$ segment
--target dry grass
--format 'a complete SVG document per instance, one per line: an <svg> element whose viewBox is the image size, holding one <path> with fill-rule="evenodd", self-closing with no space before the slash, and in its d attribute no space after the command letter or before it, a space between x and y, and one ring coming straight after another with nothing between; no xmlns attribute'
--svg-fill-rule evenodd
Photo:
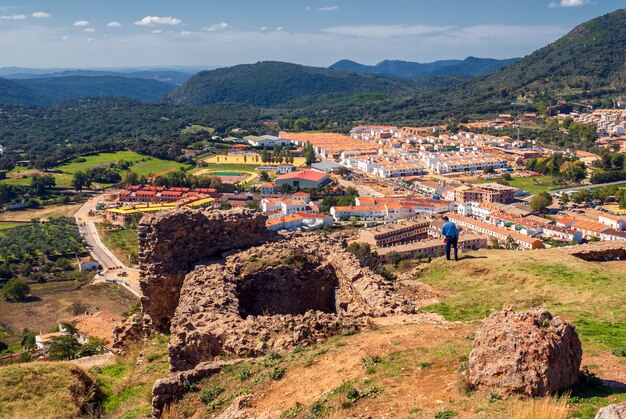
<svg viewBox="0 0 626 419"><path fill-rule="evenodd" d="M0 368L0 417L23 418L74 418L95 413L97 390L93 382L80 368L68 363L38 363L17 365Z"/></svg>
<svg viewBox="0 0 626 419"><path fill-rule="evenodd" d="M513 419L566 419L568 411L567 408L568 397L557 398L551 396L539 399L530 399L525 401L521 401L516 404L514 408Z"/></svg>

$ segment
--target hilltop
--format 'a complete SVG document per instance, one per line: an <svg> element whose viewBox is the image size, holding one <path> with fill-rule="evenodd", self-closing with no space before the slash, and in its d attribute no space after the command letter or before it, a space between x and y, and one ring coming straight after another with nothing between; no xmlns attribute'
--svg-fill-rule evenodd
<svg viewBox="0 0 626 419"><path fill-rule="evenodd" d="M282 62L266 61L253 64L241 65L198 73L165 97L164 101L171 104L202 105L218 103L237 103L264 107L287 106L290 101L301 101L311 98L327 97L331 95L339 95L344 98L352 94L374 94L378 97L389 97L399 94L408 94L434 87L439 87L458 83L457 79L439 78L415 82L370 74L366 74L329 68L314 67Z"/></svg>
<svg viewBox="0 0 626 419"><path fill-rule="evenodd" d="M460 75L474 77L487 75L501 68L516 62L520 58L515 58L499 60L487 58L468 57L463 60L443 60L427 63L412 62L397 60L385 60L373 66L364 65L350 60L341 60L329 67L332 68L347 71L353 71L365 73L392 76L404 78L419 78L437 76L441 76Z"/></svg>
<svg viewBox="0 0 626 419"><path fill-rule="evenodd" d="M395 120L428 118L438 119L453 116L466 116L529 109L534 108L541 100L547 103L563 98L572 100L610 98L626 94L626 10L620 9L609 14L595 18L578 26L560 39L489 75L442 90L418 94L411 98L392 100L383 105L377 104L378 118L387 120L391 118Z"/></svg>
<svg viewBox="0 0 626 419"><path fill-rule="evenodd" d="M487 418L512 417L513 410L526 408L536 402L522 397L499 398L484 390L475 392L467 386L465 371L473 335L483 317L507 305L516 310L544 307L574 323L581 338L584 351L583 366L588 368L588 383L574 386L566 410L571 417L592 418L599 407L626 400L626 371L625 361L616 350L626 347L626 310L622 303L626 298L626 269L621 262L586 262L557 249L532 251L484 250L467 254L455 265L440 258L405 272L396 283L397 289L427 311L437 313L445 318L390 317L375 319L371 327L358 331L351 330L322 342L256 358L245 358L197 383L188 383L186 397L171 408L173 412L190 416L201 414L214 418L240 396L242 412L254 418L264 414L268 417L316 417L337 412L343 417L365 413L375 418L393 412L397 417L430 418L439 413L469 418L479 414ZM87 373L103 392L100 408L107 417L150 417L150 390L155 379L167 376L167 338L157 334L142 346L121 357L112 366L90 369ZM24 386L20 371L30 376L61 377L59 383L65 385L69 367L66 363L33 363L0 368L0 386L18 382L21 390L0 401L0 417L19 408L48 417L58 414L59 403L33 396L37 394L56 394L64 400L70 396L65 389L55 385L53 380L38 381L36 388ZM559 403L547 399L544 403L555 408Z"/></svg>

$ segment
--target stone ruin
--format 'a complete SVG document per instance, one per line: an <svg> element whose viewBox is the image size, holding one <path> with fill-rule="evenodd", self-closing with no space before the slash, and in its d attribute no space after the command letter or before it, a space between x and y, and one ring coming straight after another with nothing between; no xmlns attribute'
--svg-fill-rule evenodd
<svg viewBox="0 0 626 419"><path fill-rule="evenodd" d="M139 338L155 330L169 330L171 334L169 349L171 371L193 370L198 364L220 357L258 356L273 350L280 351L299 345L311 344L351 328L358 328L367 324L368 318L403 313L416 313L418 309L394 291L390 283L367 268L362 268L355 256L346 251L346 237L339 235L329 236L313 233L292 233L282 236L265 229L266 216L248 210L210 211L182 209L142 219L139 228L140 260L143 318L133 317L124 326L116 328L116 348L121 349L131 340Z"/></svg>
<svg viewBox="0 0 626 419"><path fill-rule="evenodd" d="M486 387L498 392L523 394L529 396L545 396L570 387L578 381L580 367L582 356L582 347L574 326L542 309L523 313L508 311L497 312L488 317L476 332L472 351L469 358L469 382L476 387Z"/></svg>
<svg viewBox="0 0 626 419"><path fill-rule="evenodd" d="M578 258L588 261L602 262L607 261L626 260L626 242L620 241L616 242L606 241L600 241L602 242L590 243L576 246L563 250L567 253Z"/></svg>

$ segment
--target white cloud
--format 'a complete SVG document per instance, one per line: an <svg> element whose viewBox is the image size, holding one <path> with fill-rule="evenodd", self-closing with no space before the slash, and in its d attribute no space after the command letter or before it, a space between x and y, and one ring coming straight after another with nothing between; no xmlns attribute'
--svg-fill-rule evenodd
<svg viewBox="0 0 626 419"><path fill-rule="evenodd" d="M447 27L423 25L413 25L409 26L401 25L354 25L350 26L331 27L323 30L323 32L331 34L357 37L364 38L379 38L402 37L422 35L440 33L452 29L452 27Z"/></svg>
<svg viewBox="0 0 626 419"><path fill-rule="evenodd" d="M314 8L310 6L306 6L305 9L307 11L312 11L327 12L331 12L339 10L339 6L333 5L335 6L326 6L322 7Z"/></svg>
<svg viewBox="0 0 626 419"><path fill-rule="evenodd" d="M221 22L219 23L213 24L203 28L203 30L212 32L224 30L228 28L229 26L229 24L225 22Z"/></svg>
<svg viewBox="0 0 626 419"><path fill-rule="evenodd" d="M64 41L69 40L70 38L70 37L66 35L67 36L62 36L61 40L62 39Z"/></svg>
<svg viewBox="0 0 626 419"><path fill-rule="evenodd" d="M150 32L154 34L158 34L162 33L162 30L161 29L157 29Z"/></svg>
<svg viewBox="0 0 626 419"><path fill-rule="evenodd" d="M84 32L89 33L94 33L97 31L93 28L86 28L85 27Z"/></svg>
<svg viewBox="0 0 626 419"><path fill-rule="evenodd" d="M86 41L88 42L92 42L95 41L95 38L90 37L89 39L88 37Z"/></svg>
<svg viewBox="0 0 626 419"><path fill-rule="evenodd" d="M35 18L48 18L52 16L50 14L46 12L41 11L39 12L33 12L31 16Z"/></svg>
<svg viewBox="0 0 626 419"><path fill-rule="evenodd" d="M79 20L74 22L73 26L78 27L85 27L90 25L90 22L89 22L85 20Z"/></svg>
<svg viewBox="0 0 626 419"><path fill-rule="evenodd" d="M188 36L192 34L192 32L188 31L182 31L181 30L180 35L184 36Z"/></svg>
<svg viewBox="0 0 626 419"><path fill-rule="evenodd" d="M112 28L118 28L122 26L123 25L119 22L117 21L108 22L106 26Z"/></svg>
<svg viewBox="0 0 626 419"><path fill-rule="evenodd" d="M554 2L549 3L548 7L553 8L564 8L579 7L586 6L591 4L591 0L561 0L558 2Z"/></svg>
<svg viewBox="0 0 626 419"><path fill-rule="evenodd" d="M135 22L135 25L144 26L167 25L179 25L183 23L182 20L172 17L147 16L140 20Z"/></svg>
<svg viewBox="0 0 626 419"><path fill-rule="evenodd" d="M262 31L266 31L268 28L265 26L263 26L258 30Z"/></svg>
<svg viewBox="0 0 626 419"><path fill-rule="evenodd" d="M5 20L26 20L27 18L27 16L22 14L17 14L19 15L10 15L0 16L0 19Z"/></svg>
<svg viewBox="0 0 626 419"><path fill-rule="evenodd" d="M282 31L283 29L283 27L281 26L279 26L274 29L277 31Z"/></svg>

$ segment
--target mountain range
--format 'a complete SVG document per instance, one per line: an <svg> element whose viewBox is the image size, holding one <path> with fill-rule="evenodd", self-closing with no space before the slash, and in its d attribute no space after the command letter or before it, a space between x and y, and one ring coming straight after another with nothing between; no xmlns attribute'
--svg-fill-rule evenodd
<svg viewBox="0 0 626 419"><path fill-rule="evenodd" d="M155 70L112 75L105 71L84 70L51 72L44 77L36 72L0 69L0 74L13 73L12 80L0 79L0 102L33 105L48 105L58 101L87 96L121 96L173 105L238 104L263 108L278 108L301 112L309 116L336 115L342 118L356 117L354 112L381 120L432 119L509 111L517 106L521 109L532 109L542 102L549 103L557 100L607 99L626 93L626 10L619 10L583 23L558 40L520 59L499 60L470 57L463 60L450 60L422 63L387 60L371 67L345 60L335 63L330 68L312 67L283 62L267 61L200 72L186 79L189 75Z"/></svg>
<svg viewBox="0 0 626 419"><path fill-rule="evenodd" d="M363 73L383 75L404 78L412 78L442 76L450 76L454 75L475 77L487 75L501 68L514 63L520 59L514 58L501 60L486 58L467 57L465 60L442 60L429 63L424 63L395 60L385 60L373 66L364 65L350 60L341 60L330 66L330 68L347 71L354 71Z"/></svg>
<svg viewBox="0 0 626 419"><path fill-rule="evenodd" d="M120 96L149 101L154 100L166 94L175 88L175 84L150 79L113 76L60 76L58 77L32 78L11 80L0 78L0 103L22 105L46 106L58 102L71 99L85 97L101 97Z"/></svg>

